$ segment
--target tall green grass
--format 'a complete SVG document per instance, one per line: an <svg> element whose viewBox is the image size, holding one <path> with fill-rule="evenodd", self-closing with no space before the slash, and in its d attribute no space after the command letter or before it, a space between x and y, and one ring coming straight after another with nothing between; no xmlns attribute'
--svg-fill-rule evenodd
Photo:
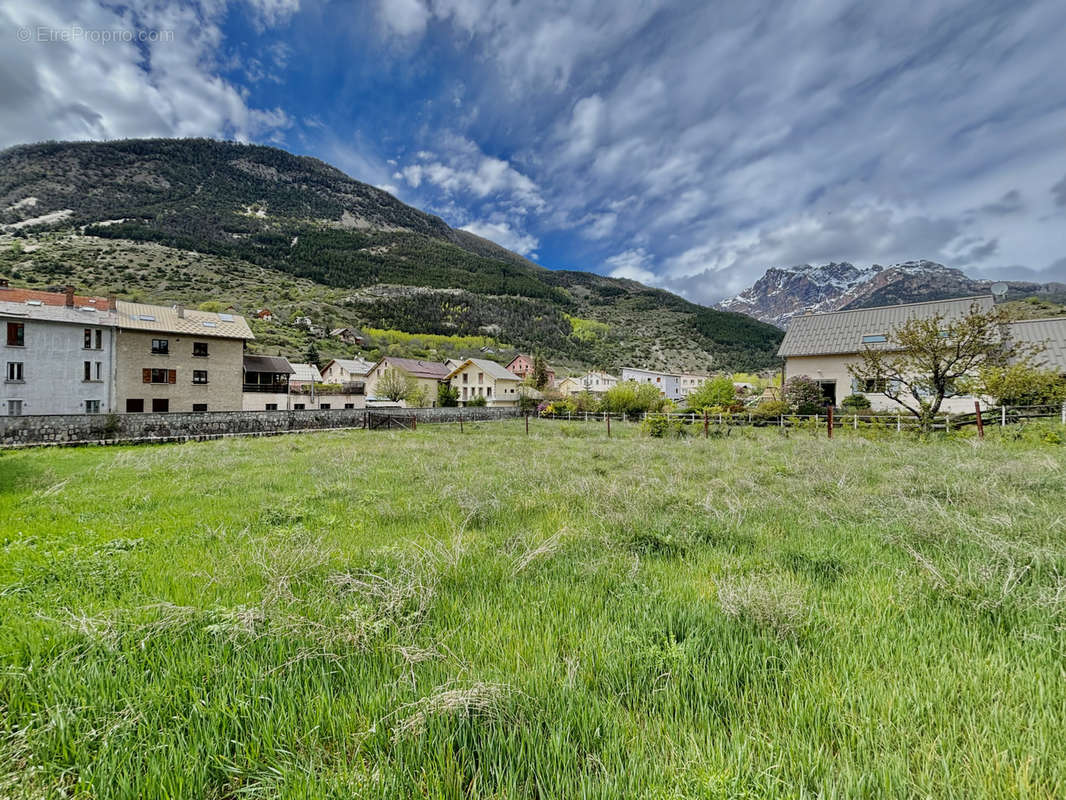
<svg viewBox="0 0 1066 800"><path fill-rule="evenodd" d="M653 440L616 421L609 441L601 424L534 421L527 439L522 422L420 427L416 432L355 432L144 447L24 451L0 457L0 797L492 797L497 798L1066 797L1066 540L1066 448L1038 437L918 441L902 435L873 441L843 431L830 442L815 433L741 429L724 438Z"/></svg>

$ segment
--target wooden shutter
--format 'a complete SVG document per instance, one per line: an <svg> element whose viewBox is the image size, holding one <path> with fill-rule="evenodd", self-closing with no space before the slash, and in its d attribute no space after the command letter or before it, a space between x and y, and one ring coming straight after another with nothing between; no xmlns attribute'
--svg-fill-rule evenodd
<svg viewBox="0 0 1066 800"><path fill-rule="evenodd" d="M151 383L151 376L152 372L150 368L142 369L142 379L143 383Z"/></svg>
<svg viewBox="0 0 1066 800"><path fill-rule="evenodd" d="M176 384L176 370L172 369L168 371L168 383L172 384Z"/></svg>

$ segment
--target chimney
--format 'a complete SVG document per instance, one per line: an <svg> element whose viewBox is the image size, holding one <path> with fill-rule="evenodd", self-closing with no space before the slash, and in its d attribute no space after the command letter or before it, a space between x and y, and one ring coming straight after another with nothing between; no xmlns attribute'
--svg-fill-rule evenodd
<svg viewBox="0 0 1066 800"><path fill-rule="evenodd" d="M67 286L64 288L65 296L65 304L67 308L73 308L75 305L75 290L73 286Z"/></svg>
<svg viewBox="0 0 1066 800"><path fill-rule="evenodd" d="M185 308L183 304L177 304L175 307L176 312L179 319L185 319Z"/></svg>
<svg viewBox="0 0 1066 800"><path fill-rule="evenodd" d="M108 311L117 311L117 296L114 294L109 294L107 299L108 301Z"/></svg>

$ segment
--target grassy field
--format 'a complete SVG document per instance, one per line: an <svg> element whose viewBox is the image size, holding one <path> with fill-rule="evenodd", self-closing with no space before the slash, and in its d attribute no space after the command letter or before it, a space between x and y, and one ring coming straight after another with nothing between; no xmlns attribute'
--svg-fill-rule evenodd
<svg viewBox="0 0 1066 800"><path fill-rule="evenodd" d="M123 798L351 797L636 798L817 797L1066 797L1066 448L1029 435L921 442L905 436L872 441L842 431L833 441L804 432L736 430L726 439L652 440L617 424L609 441L600 426L542 422L526 438L520 423L420 427L417 432L352 432L144 447L0 452L0 796Z"/></svg>

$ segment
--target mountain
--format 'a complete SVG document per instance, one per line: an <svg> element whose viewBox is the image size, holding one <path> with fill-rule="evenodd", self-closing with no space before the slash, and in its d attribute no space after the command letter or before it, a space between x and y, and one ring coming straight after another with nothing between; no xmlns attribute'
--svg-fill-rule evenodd
<svg viewBox="0 0 1066 800"><path fill-rule="evenodd" d="M746 314L769 323L784 327L790 318L807 310L819 312L953 298L990 292L993 281L971 279L959 270L926 259L887 266L876 265L861 267L845 262L814 266L807 264L783 268L771 268L750 288L717 304L717 308ZM1008 298L1043 296L1052 303L1066 301L1066 284L1008 281Z"/></svg>
<svg viewBox="0 0 1066 800"><path fill-rule="evenodd" d="M155 302L220 303L246 313L269 306L276 321L256 324L257 347L296 356L314 335L292 324L297 317L309 317L316 332L349 326L388 332L375 338L377 350L433 357L485 346L501 358L512 350L541 350L556 363L617 369L626 363L676 369L757 369L773 366L781 331L746 316L696 305L668 292L586 272L548 270L488 240L460 230L318 160L267 147L199 139L27 144L0 153L0 271L17 283L40 286L74 283L85 289ZM323 355L347 355L350 348L327 338L316 346Z"/></svg>

